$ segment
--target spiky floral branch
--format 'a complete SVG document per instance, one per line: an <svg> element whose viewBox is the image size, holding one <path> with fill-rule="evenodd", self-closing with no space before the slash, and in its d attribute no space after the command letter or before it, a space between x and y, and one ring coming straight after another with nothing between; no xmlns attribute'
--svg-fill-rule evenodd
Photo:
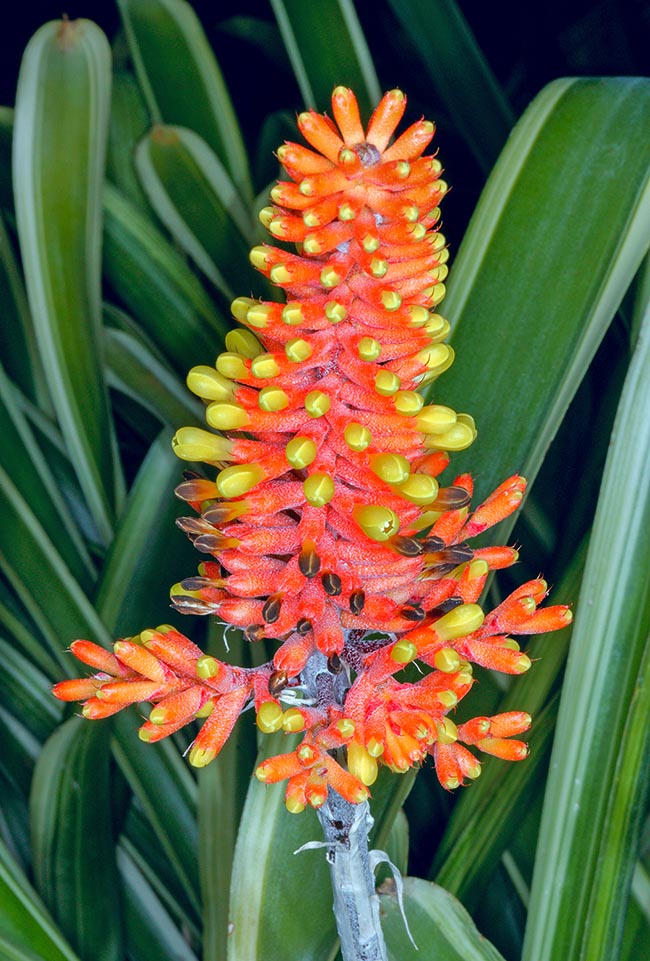
<svg viewBox="0 0 650 961"><path fill-rule="evenodd" d="M252 263L287 295L285 304L237 298L232 312L243 327L230 333L214 367L195 367L188 376L188 387L206 401L208 430L182 427L173 440L178 457L218 469L212 478L189 473L176 492L196 513L180 522L198 550L212 557L172 590L172 604L182 613L215 614L222 622L242 629L247 641L275 640L279 644L272 661L251 670L232 666L206 655L175 628L164 626L115 643L113 654L84 639L71 644L75 656L96 670L90 677L58 684L54 693L63 700L83 700L83 716L100 719L143 700L155 705L139 732L143 741L156 742L198 718L205 718L188 757L199 768L217 756L243 708L253 700L260 731L304 732L299 747L261 762L255 776L265 784L286 780L286 807L297 814L308 806L338 810L332 855L345 873L359 877L359 864L349 865L352 833L381 763L400 774L432 755L440 783L449 790L480 774L480 763L469 747L513 761L526 757L527 745L517 738L531 723L524 711L476 718L457 726L449 715L472 688L472 663L514 675L528 670L530 661L510 634L532 634L564 627L572 617L566 606L538 608L548 589L542 579L527 582L487 615L478 603L490 570L511 566L518 558L513 547L470 547L470 540L510 514L522 503L526 481L512 476L472 513L472 479L465 473L443 488L438 481L452 451L468 448L476 434L472 417L438 404L425 404L420 391L453 363L448 324L435 310L443 298L448 252L439 224L439 203L447 190L438 158L424 154L434 134L433 124L421 119L390 144L407 102L398 89L385 94L364 132L353 92L339 86L331 97L334 120L311 111L298 117L299 130L313 149L287 142L277 153L291 181L278 183L261 217L274 238L299 245L299 253L267 245L251 251ZM385 958L369 870L338 905L344 959ZM376 929L365 946L361 943L358 918L374 916ZM367 859L367 838L356 830L352 860ZM404 680L400 673L414 660L424 667L418 680Z"/></svg>

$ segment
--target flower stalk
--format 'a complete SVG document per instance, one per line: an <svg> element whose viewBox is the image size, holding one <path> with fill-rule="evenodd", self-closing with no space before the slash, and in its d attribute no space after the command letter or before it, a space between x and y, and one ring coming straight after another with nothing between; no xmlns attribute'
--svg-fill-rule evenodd
<svg viewBox="0 0 650 961"><path fill-rule="evenodd" d="M172 442L180 459L207 464L208 477L189 470L175 493L195 511L178 523L207 560L171 590L172 605L181 613L212 615L240 630L249 643L275 642L272 660L247 670L212 658L169 624L117 642L112 653L82 639L71 650L95 671L91 676L55 686L58 698L84 701L83 716L98 719L145 700L154 705L139 736L155 743L197 719L204 721L188 755L191 764L202 768L216 757L243 709L252 702L260 732L304 733L297 749L264 760L254 774L264 784L286 781L285 802L289 812L318 809L330 851L337 915L346 961L385 957L366 838L370 789L382 764L400 774L432 757L441 784L448 791L481 775L476 750L512 761L525 759L529 714L519 711L455 723L451 715L473 686L472 664L516 675L532 663L513 637L558 629L572 619L565 606L540 607L548 588L540 577L521 586L489 613L479 603L489 572L514 565L519 555L512 547L474 547L471 541L521 506L526 481L515 474L472 512L473 479L466 473L442 484L450 453L470 446L477 434L472 416L437 403L426 404L420 390L438 379L454 360L447 321L436 311L445 294L448 249L440 231L440 203L447 191L439 159L425 153L434 135L434 125L421 119L393 140L407 101L398 89L385 94L364 131L353 92L339 86L332 95L333 121L310 110L297 120L308 147L288 142L277 151L290 180L276 184L261 218L273 237L299 249L261 245L251 251L251 262L285 293L283 304L239 297L231 307L240 327L230 332L214 367L198 366L188 374L188 387L205 401L208 430L181 427Z"/></svg>

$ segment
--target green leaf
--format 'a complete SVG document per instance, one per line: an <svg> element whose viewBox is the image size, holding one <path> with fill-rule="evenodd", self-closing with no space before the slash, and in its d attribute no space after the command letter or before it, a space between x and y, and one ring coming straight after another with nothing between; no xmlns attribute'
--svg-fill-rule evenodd
<svg viewBox="0 0 650 961"><path fill-rule="evenodd" d="M3 667L0 677L0 704L20 719L30 733L41 741L46 741L61 718L61 705L51 695L49 679L24 656L0 636L0 657Z"/></svg>
<svg viewBox="0 0 650 961"><path fill-rule="evenodd" d="M202 137L216 153L243 197L248 200L253 199L247 157L240 128L221 72L199 20L189 3L172 0L117 0L140 83L154 121L187 126Z"/></svg>
<svg viewBox="0 0 650 961"><path fill-rule="evenodd" d="M107 149L107 177L129 200L147 210L147 202L135 172L134 157L136 145L144 135L149 125L149 117L146 106L135 77L129 72L123 70L114 72Z"/></svg>
<svg viewBox="0 0 650 961"><path fill-rule="evenodd" d="M94 566L76 524L59 490L52 473L51 467L38 444L20 403L20 396L8 379L0 365L0 421L3 426L3 444L0 450L0 463L17 489L37 515L48 537L57 545L61 555L75 577L86 591L90 589L95 578Z"/></svg>
<svg viewBox="0 0 650 961"><path fill-rule="evenodd" d="M219 315L204 288L178 253L145 214L107 183L104 194L105 208L104 267L106 278L123 303L174 368L183 374L194 365L203 363L214 354L230 325Z"/></svg>
<svg viewBox="0 0 650 961"><path fill-rule="evenodd" d="M0 512L4 522L0 525L0 568L46 639L50 655L64 668L69 666L62 652L63 646L76 637L91 636L105 644L107 638L106 631L87 597L58 552L54 542L49 538L28 503L6 472L0 466Z"/></svg>
<svg viewBox="0 0 650 961"><path fill-rule="evenodd" d="M406 877L404 881L404 908L409 927L417 948L411 943L405 928L396 893L382 894L380 898L382 921L389 961L417 961L421 958L433 958L437 961L503 961L501 954L478 932L470 916L456 899L442 888L418 878Z"/></svg>
<svg viewBox="0 0 650 961"><path fill-rule="evenodd" d="M0 216L0 307L4 320L0 328L0 356L7 373L27 396L45 410L51 408L43 369L37 348L31 316L21 275L15 259L11 242L3 221Z"/></svg>
<svg viewBox="0 0 650 961"><path fill-rule="evenodd" d="M107 379L109 386L131 398L148 411L163 424L173 427L188 425L203 425L204 406L190 394L187 388L167 365L159 361L154 353L146 347L141 339L126 331L108 327L105 332L106 341Z"/></svg>
<svg viewBox="0 0 650 961"><path fill-rule="evenodd" d="M174 496L173 489L181 477L181 465L171 448L171 432L165 429L151 447L131 489L124 513L105 563L97 592L96 607L109 631L120 636L131 636L145 629L151 621L160 621L160 613L169 607L168 586L186 575L187 568L195 565L195 556L187 540L175 526L175 519L186 507Z"/></svg>
<svg viewBox="0 0 650 961"><path fill-rule="evenodd" d="M324 110L330 107L332 89L337 85L344 85L354 89L363 115L368 117L379 100L381 93L371 55L353 4L350 0L321 0L318 4L301 2L297 0L271 0L271 4L306 107Z"/></svg>
<svg viewBox="0 0 650 961"><path fill-rule="evenodd" d="M188 129L159 125L139 144L136 154L136 165L141 182L154 210L183 250L187 252L215 286L231 301L236 296L237 286L250 287L254 282L247 251L253 234L250 216L218 158L200 137Z"/></svg>
<svg viewBox="0 0 650 961"><path fill-rule="evenodd" d="M308 809L300 815L289 815L284 803L284 792L279 784L268 787L253 779L249 788L237 840L231 887L230 914L232 928L228 944L228 961L273 961L281 956L297 961L328 961L337 938L332 909L332 896L328 866L322 849L293 853L305 843L323 837L314 810ZM265 756L290 751L296 742L294 737L272 735L264 739ZM296 916L298 902L288 891L308 893L308 909L300 911L298 924Z"/></svg>
<svg viewBox="0 0 650 961"><path fill-rule="evenodd" d="M195 919L200 917L200 891L198 877L198 847L196 805L196 787L184 761L180 758L171 742L161 742L154 745L146 745L138 739L137 731L141 718L130 712L122 712L114 718L113 753L132 791L139 801L170 863L194 913Z"/></svg>
<svg viewBox="0 0 650 961"><path fill-rule="evenodd" d="M18 867L0 838L0 948L3 958L19 961L79 961L77 956L61 934L41 900Z"/></svg>
<svg viewBox="0 0 650 961"><path fill-rule="evenodd" d="M428 76L433 89L448 113L452 123L464 138L482 170L486 172L492 168L516 118L504 92L497 81L456 0L438 0L433 9L428 0L389 0L389 5L418 55L421 67Z"/></svg>
<svg viewBox="0 0 650 961"><path fill-rule="evenodd" d="M17 92L14 137L14 181L17 223L28 296L52 400L83 491L104 543L110 541L115 510L120 498L120 479L106 388L102 374L101 337L101 196L110 93L110 49L102 31L88 20L52 22L43 26L28 43L22 62Z"/></svg>
<svg viewBox="0 0 650 961"><path fill-rule="evenodd" d="M109 727L71 717L48 741L40 756L33 779L30 805L35 883L63 931L82 957L100 957L106 961L118 961L122 958L121 929L111 809Z"/></svg>
<svg viewBox="0 0 650 961"><path fill-rule="evenodd" d="M650 122L650 81L641 78L557 80L542 91L517 125L488 182L453 267L446 310L454 323L453 344L458 359L436 390L437 401L474 413L480 435L469 451L455 457L456 470L470 468L477 480L479 498L485 496L504 478L518 470L533 479L569 403L648 247L650 153L645 132Z"/></svg>
<svg viewBox="0 0 650 961"><path fill-rule="evenodd" d="M124 900L125 940L130 961L160 961L168 959L175 961L196 961L196 957L188 945L185 939L173 922L142 873L122 846L118 850L118 866L123 884Z"/></svg>
<svg viewBox="0 0 650 961"><path fill-rule="evenodd" d="M13 191L11 173L11 162L14 115L13 109L0 105L0 205L9 208L13 207Z"/></svg>
<svg viewBox="0 0 650 961"><path fill-rule="evenodd" d="M631 857L639 836L634 810L645 789L647 745L647 677L643 688L642 671L647 672L647 655L643 655L650 635L650 586L647 576L650 555L650 315L647 310L619 405L601 490L568 661L540 832L524 953L525 961L545 956L571 960L586 956L597 958L614 957L618 951L625 895L631 881ZM592 937L603 930L591 907L608 923L607 937L595 946ZM617 801L617 811L610 809L613 796ZM625 784L618 784L619 775L625 775Z"/></svg>

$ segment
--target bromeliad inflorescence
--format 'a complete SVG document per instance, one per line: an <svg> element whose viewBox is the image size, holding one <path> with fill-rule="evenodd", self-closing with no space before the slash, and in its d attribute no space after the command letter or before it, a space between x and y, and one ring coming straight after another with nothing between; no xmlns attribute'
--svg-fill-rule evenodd
<svg viewBox="0 0 650 961"><path fill-rule="evenodd" d="M438 158L424 154L435 132L432 123L421 119L389 145L406 105L398 89L385 94L364 133L353 92L339 86L332 96L333 121L312 111L298 117L299 130L313 149L287 142L277 154L291 181L278 183L260 217L274 238L298 244L298 253L267 245L252 250L251 262L287 295L284 304L237 298L232 312L242 326L229 334L214 367L195 367L188 376L188 387L206 401L208 430L182 427L173 440L179 458L211 467L208 478L189 472L176 492L196 513L180 523L199 551L210 556L193 576L172 588L172 605L182 613L213 614L255 643L264 638L278 642L272 661L258 668L236 668L207 655L173 627L163 626L115 643L113 654L86 640L72 643L72 652L97 673L55 686L59 699L83 701L86 718L104 718L130 704L147 701L155 705L139 733L143 741L159 741L197 718L206 718L190 750L190 763L202 767L216 757L244 706L253 701L260 731L305 732L297 749L265 760L255 773L265 783L287 780L286 803L292 813L324 804L329 787L354 804L366 800L380 763L401 774L432 754L441 785L451 789L481 773L479 761L466 745L511 761L526 757L527 747L515 737L528 729L530 718L523 711L473 719L456 727L450 715L472 688L472 663L516 675L531 665L510 634L530 634L564 627L572 618L566 606L538 608L548 589L543 579L527 582L487 615L478 604L489 571L513 565L518 553L510 547L471 547L471 539L513 512L522 502L526 481L512 476L471 513L472 480L464 474L443 488L438 479L453 452L470 446L476 434L472 417L438 404L426 404L418 389L438 378L453 362L453 351L444 341L450 326L435 310L443 297L448 251L439 227L439 204L447 189ZM399 675L414 660L424 667L414 680Z"/></svg>

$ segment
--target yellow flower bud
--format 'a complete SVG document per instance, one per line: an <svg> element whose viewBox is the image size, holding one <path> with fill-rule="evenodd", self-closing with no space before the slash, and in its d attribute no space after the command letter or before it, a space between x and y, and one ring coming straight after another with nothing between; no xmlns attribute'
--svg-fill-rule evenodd
<svg viewBox="0 0 650 961"><path fill-rule="evenodd" d="M232 442L225 438L216 435L200 428L184 427L177 431L172 440L172 447L176 455L181 459L189 461L202 461L213 463L230 460L232 455Z"/></svg>
<svg viewBox="0 0 650 961"><path fill-rule="evenodd" d="M335 485L330 475L323 473L314 473L303 482L303 489L306 499L312 506L319 507L325 506L333 498L335 491Z"/></svg>
<svg viewBox="0 0 650 961"><path fill-rule="evenodd" d="M216 400L223 401L232 399L235 392L235 386L231 380L220 373L213 367L203 366L196 366L189 371L186 381L188 388L195 394L205 400Z"/></svg>
<svg viewBox="0 0 650 961"><path fill-rule="evenodd" d="M305 339L297 338L287 342L285 346L285 353L287 357L291 362L298 363L307 359L313 354L313 348Z"/></svg>
<svg viewBox="0 0 650 961"><path fill-rule="evenodd" d="M356 505L353 509L353 516L356 522L368 537L379 542L388 541L399 529L399 520L396 514L389 508L379 505Z"/></svg>
<svg viewBox="0 0 650 961"><path fill-rule="evenodd" d="M325 305L325 315L330 323L335 324L342 322L347 316L347 310L344 305L341 304L336 301L328 301Z"/></svg>
<svg viewBox="0 0 650 961"><path fill-rule="evenodd" d="M323 416L329 411L331 404L331 400L328 395L318 390L313 390L305 398L304 406L306 411L311 417L316 418Z"/></svg>
<svg viewBox="0 0 650 961"><path fill-rule="evenodd" d="M206 419L209 425L217 430L231 430L245 427L250 424L250 418L247 411L238 404L230 402L213 402L206 410Z"/></svg>
<svg viewBox="0 0 650 961"><path fill-rule="evenodd" d="M372 337L365 337L360 340L357 348L360 359L368 362L376 360L381 353L381 343Z"/></svg>
<svg viewBox="0 0 650 961"><path fill-rule="evenodd" d="M437 496L439 488L438 481L429 475L420 473L412 473L404 482L399 485L398 490L401 496L413 503L421 506L425 506L434 502Z"/></svg>
<svg viewBox="0 0 650 961"><path fill-rule="evenodd" d="M262 379L266 379L278 376L280 368L272 353L263 353L254 358L251 362L251 372L257 378Z"/></svg>
<svg viewBox="0 0 650 961"><path fill-rule="evenodd" d="M216 369L223 377L230 378L235 380L241 378L245 379L248 375L248 368L245 359L241 354L233 352L224 352L217 357L216 364Z"/></svg>
<svg viewBox="0 0 650 961"><path fill-rule="evenodd" d="M273 733L282 727L283 717L283 709L276 701L265 701L258 710L256 720L257 726L262 733L268 734Z"/></svg>
<svg viewBox="0 0 650 961"><path fill-rule="evenodd" d="M349 448L355 451L360 452L366 449L372 441L372 435L368 428L356 422L351 422L346 427L344 431L344 438L346 443Z"/></svg>
<svg viewBox="0 0 650 961"><path fill-rule="evenodd" d="M273 386L269 386L262 389L258 395L258 405L261 410L268 412L275 412L285 409L289 403L289 399L285 391L278 387Z"/></svg>
<svg viewBox="0 0 650 961"><path fill-rule="evenodd" d="M266 478L266 474L260 465L252 463L232 466L221 471L216 478L217 487L222 497L227 499L242 496Z"/></svg>
<svg viewBox="0 0 650 961"><path fill-rule="evenodd" d="M226 347L229 351L251 359L259 355L263 350L262 346L257 338L252 332L244 329L237 329L229 331L226 335L225 340Z"/></svg>
<svg viewBox="0 0 650 961"><path fill-rule="evenodd" d="M351 774L368 787L375 782L378 775L378 765L376 759L370 755L363 746L353 741L348 747L348 768Z"/></svg>
<svg viewBox="0 0 650 961"><path fill-rule="evenodd" d="M424 401L421 395L414 391L398 391L394 397L394 401L395 409L402 415L411 417L419 413L423 407Z"/></svg>
<svg viewBox="0 0 650 961"><path fill-rule="evenodd" d="M382 396L390 396L396 393L400 389L401 383L399 376L392 372L387 370L379 370L375 377L375 391Z"/></svg>
<svg viewBox="0 0 650 961"><path fill-rule="evenodd" d="M387 453L373 455L370 458L370 466L373 472L381 479L387 483L393 485L399 485L404 483L410 474L410 465L408 460L399 454Z"/></svg>
<svg viewBox="0 0 650 961"><path fill-rule="evenodd" d="M303 436L299 436L292 439L285 447L285 455L291 466L297 469L302 469L310 465L316 457L317 453L317 448L315 442L309 438Z"/></svg>
<svg viewBox="0 0 650 961"><path fill-rule="evenodd" d="M296 302L289 302L284 307L281 315L283 323L289 326L300 326L304 321L300 304Z"/></svg>
<svg viewBox="0 0 650 961"><path fill-rule="evenodd" d="M447 613L433 624L433 628L439 638L443 641L453 640L471 633L480 627L484 619L484 612L478 604L462 604Z"/></svg>

